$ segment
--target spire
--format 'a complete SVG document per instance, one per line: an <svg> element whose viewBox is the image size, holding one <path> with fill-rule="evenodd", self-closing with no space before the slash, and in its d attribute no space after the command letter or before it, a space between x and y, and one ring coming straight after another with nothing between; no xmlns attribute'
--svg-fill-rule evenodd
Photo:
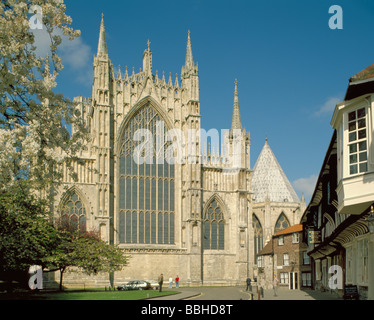
<svg viewBox="0 0 374 320"><path fill-rule="evenodd" d="M234 104L233 109L232 128L230 129L242 129L241 119L240 112L239 102L238 93L238 82L236 78L235 83Z"/></svg>
<svg viewBox="0 0 374 320"><path fill-rule="evenodd" d="M194 65L193 60L192 50L190 34L190 30L188 30L188 34L187 45L186 55L185 66L187 70L192 69L190 68Z"/></svg>
<svg viewBox="0 0 374 320"><path fill-rule="evenodd" d="M182 74L181 72L182 78L188 77L190 74L196 75L198 74L198 67L197 63L195 64L193 60L192 49L191 42L190 31L188 31L187 47L186 52L186 57L185 64L182 68Z"/></svg>
<svg viewBox="0 0 374 320"><path fill-rule="evenodd" d="M101 22L99 39L97 56L104 55L108 55L107 45L106 40L105 30L104 19L104 14L102 14L102 18Z"/></svg>

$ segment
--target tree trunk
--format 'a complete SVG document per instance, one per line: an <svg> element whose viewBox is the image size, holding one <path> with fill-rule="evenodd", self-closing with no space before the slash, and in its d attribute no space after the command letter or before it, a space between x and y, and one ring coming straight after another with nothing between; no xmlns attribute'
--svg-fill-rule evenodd
<svg viewBox="0 0 374 320"><path fill-rule="evenodd" d="M62 291L63 291L62 287L63 279L63 274L66 269L66 267L64 267L60 269L60 279L59 290Z"/></svg>

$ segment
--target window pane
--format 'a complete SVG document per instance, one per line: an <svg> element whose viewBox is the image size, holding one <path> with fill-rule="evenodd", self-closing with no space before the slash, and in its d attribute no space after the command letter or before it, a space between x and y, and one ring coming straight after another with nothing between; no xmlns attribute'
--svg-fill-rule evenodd
<svg viewBox="0 0 374 320"><path fill-rule="evenodd" d="M358 133L358 137L359 139L363 139L366 138L366 129L362 130L361 129Z"/></svg>
<svg viewBox="0 0 374 320"><path fill-rule="evenodd" d="M164 183L164 211L168 211L169 209L169 184L167 180L165 180Z"/></svg>
<svg viewBox="0 0 374 320"><path fill-rule="evenodd" d="M126 214L126 243L131 243L131 214L132 213L128 212Z"/></svg>
<svg viewBox="0 0 374 320"><path fill-rule="evenodd" d="M150 218L150 214L148 211L145 215L145 243L148 244L150 243L150 231L151 225Z"/></svg>
<svg viewBox="0 0 374 320"><path fill-rule="evenodd" d="M170 184L170 211L174 211L174 203L175 199L174 198L174 181L171 181Z"/></svg>
<svg viewBox="0 0 374 320"><path fill-rule="evenodd" d="M349 121L355 120L356 118L356 112L353 112L349 113L348 117L349 119Z"/></svg>
<svg viewBox="0 0 374 320"><path fill-rule="evenodd" d="M224 250L224 224L225 223L221 222L219 224L219 250Z"/></svg>
<svg viewBox="0 0 374 320"><path fill-rule="evenodd" d="M164 244L168 244L169 242L169 217L168 213L164 213L164 231L163 229L164 237Z"/></svg>
<svg viewBox="0 0 374 320"><path fill-rule="evenodd" d="M137 218L137 214L138 213L134 212L132 214L132 243L137 243L137 227L138 223Z"/></svg>
<svg viewBox="0 0 374 320"><path fill-rule="evenodd" d="M357 144L352 144L349 146L350 150L350 154L358 152L357 151Z"/></svg>
<svg viewBox="0 0 374 320"><path fill-rule="evenodd" d="M127 177L126 180L126 187L125 208L127 209L131 209L131 178Z"/></svg>
<svg viewBox="0 0 374 320"><path fill-rule="evenodd" d="M205 221L204 224L204 248L206 249L210 249L210 223L209 221Z"/></svg>
<svg viewBox="0 0 374 320"><path fill-rule="evenodd" d="M139 208L140 210L144 209L144 180L145 179L141 178L139 180Z"/></svg>
<svg viewBox="0 0 374 320"><path fill-rule="evenodd" d="M367 161L367 153L365 152L361 153L359 155L359 160L360 162Z"/></svg>
<svg viewBox="0 0 374 320"><path fill-rule="evenodd" d="M144 243L144 214L145 213L141 212L139 214L139 243Z"/></svg>
<svg viewBox="0 0 374 320"><path fill-rule="evenodd" d="M367 142L365 141L363 141L359 143L359 151L366 151L367 149Z"/></svg>
<svg viewBox="0 0 374 320"><path fill-rule="evenodd" d="M137 202L138 199L137 194L138 196L137 187L138 182L136 178L132 179L132 209L137 209Z"/></svg>
<svg viewBox="0 0 374 320"><path fill-rule="evenodd" d="M357 136L356 132L353 132L349 134L349 142L351 142L357 140Z"/></svg>
<svg viewBox="0 0 374 320"><path fill-rule="evenodd" d="M151 210L156 210L156 180L154 179L152 180L151 197Z"/></svg>
<svg viewBox="0 0 374 320"><path fill-rule="evenodd" d="M156 213L152 213L151 216L151 240L152 244L155 244L156 242Z"/></svg>
<svg viewBox="0 0 374 320"><path fill-rule="evenodd" d="M158 243L161 244L163 243L163 232L162 227L163 229L162 213L158 213Z"/></svg>
<svg viewBox="0 0 374 320"><path fill-rule="evenodd" d="M211 248L212 250L216 250L218 248L217 245L217 239L218 233L217 235L218 228L216 220L211 223L212 228L211 229Z"/></svg>
<svg viewBox="0 0 374 320"><path fill-rule="evenodd" d="M366 126L366 120L365 118L363 119L358 120L358 129L365 128Z"/></svg>
<svg viewBox="0 0 374 320"><path fill-rule="evenodd" d="M145 209L148 210L150 209L150 200L151 202L150 195L150 181L151 180L147 179L145 181Z"/></svg>
<svg viewBox="0 0 374 320"><path fill-rule="evenodd" d="M350 174L354 174L358 173L358 166L356 165L351 165L350 168Z"/></svg>
<svg viewBox="0 0 374 320"><path fill-rule="evenodd" d="M122 210L120 214L120 219L119 226L120 230L119 235L119 239L120 243L125 243L125 214Z"/></svg>
<svg viewBox="0 0 374 320"><path fill-rule="evenodd" d="M368 169L367 162L363 163L360 163L359 165L360 169L360 173L363 173L368 171Z"/></svg>
<svg viewBox="0 0 374 320"><path fill-rule="evenodd" d="M365 108L361 108L363 109L359 109L357 112L357 118L360 118L365 117L366 113Z"/></svg>
<svg viewBox="0 0 374 320"><path fill-rule="evenodd" d="M158 182L158 210L164 210L162 209L163 207L163 182L164 181L160 180Z"/></svg>
<svg viewBox="0 0 374 320"><path fill-rule="evenodd" d="M350 156L350 164L354 164L357 163L357 154L354 154Z"/></svg>
<svg viewBox="0 0 374 320"><path fill-rule="evenodd" d="M174 215L172 212L169 217L170 217L170 244L174 244L175 243L174 232Z"/></svg>
<svg viewBox="0 0 374 320"><path fill-rule="evenodd" d="M356 130L356 122L352 122L350 123L349 124L349 132Z"/></svg>

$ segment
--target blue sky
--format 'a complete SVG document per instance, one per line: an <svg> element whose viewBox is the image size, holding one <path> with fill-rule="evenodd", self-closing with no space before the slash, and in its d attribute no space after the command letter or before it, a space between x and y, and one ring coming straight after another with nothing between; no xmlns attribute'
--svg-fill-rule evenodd
<svg viewBox="0 0 374 320"><path fill-rule="evenodd" d="M176 73L180 74L185 59L187 32L191 31L193 58L199 64L202 128L207 129L230 129L234 94L234 80L238 79L240 108L243 126L251 132L251 167L253 168L267 137L271 148L299 196L304 192L308 200L313 189L333 132L330 123L334 107L337 102L343 100L349 78L374 62L374 3L370 1L317 0L224 1L216 0L160 1L100 1L66 0L67 12L73 19L73 27L82 31L81 37L72 43L63 42L62 57L65 68L58 79L58 90L70 97L91 95L93 54L96 54L101 16L104 12L109 57L116 68L121 65L122 72L128 65L129 71L134 67L137 72L142 65L142 56L149 38L153 55L153 70L168 75L170 71L174 82ZM330 30L328 23L332 15L328 12L331 5L340 5L343 10L343 30Z"/></svg>

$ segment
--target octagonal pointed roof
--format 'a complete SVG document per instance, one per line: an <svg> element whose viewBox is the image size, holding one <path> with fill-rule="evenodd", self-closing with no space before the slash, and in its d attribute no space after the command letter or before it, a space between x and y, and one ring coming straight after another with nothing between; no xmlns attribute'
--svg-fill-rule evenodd
<svg viewBox="0 0 374 320"><path fill-rule="evenodd" d="M255 203L263 202L267 199L273 202L286 202L299 203L300 201L292 186L278 162L269 145L267 139L264 146L254 167L252 175L252 183L253 199Z"/></svg>

